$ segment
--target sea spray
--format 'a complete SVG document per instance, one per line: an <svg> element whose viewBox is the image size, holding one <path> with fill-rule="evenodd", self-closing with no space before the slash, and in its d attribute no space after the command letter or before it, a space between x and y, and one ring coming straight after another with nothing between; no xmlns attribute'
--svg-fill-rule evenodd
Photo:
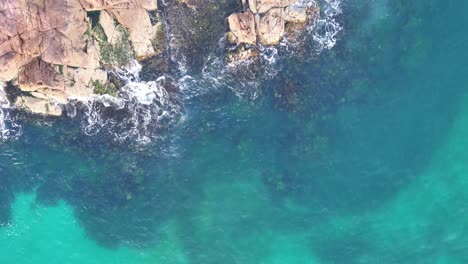
<svg viewBox="0 0 468 264"><path fill-rule="evenodd" d="M65 106L68 117L75 118L79 118L85 135L94 136L100 133L104 133L111 136L113 140L120 142L125 142L129 141L142 145L157 141L166 137L170 128L176 125L181 119L183 115L183 110L181 102L179 98L179 89L177 83L170 78L163 76L154 81L144 82L140 81L139 74L141 67L138 63L134 61L124 68L115 71L115 74L124 79L127 83L120 90L115 97L108 95L96 95L89 98L71 100L69 104Z"/></svg>
<svg viewBox="0 0 468 264"><path fill-rule="evenodd" d="M320 0L321 11L319 17L314 28L308 28L312 32L314 41L318 43L318 52L320 52L324 49L331 49L336 44L337 38L338 33L342 30L342 26L337 22L336 17L342 13L341 5L341 1L337 0Z"/></svg>
<svg viewBox="0 0 468 264"><path fill-rule="evenodd" d="M197 101L197 97L228 89L241 100L256 101L263 99L262 82L274 78L281 70L279 61L288 57L298 55L305 61L317 55L324 49L331 49L336 43L338 34L342 28L335 18L342 13L339 0L301 0L296 5L307 6L318 5L321 9L318 20L310 22L306 29L306 39L313 42L313 51L299 52L285 37L277 47L258 47L260 54L258 62L248 61L226 62L224 53L214 52L225 44L224 35L218 42L218 47L204 59L204 63L200 73L189 73L188 58L181 47L184 40L172 30L172 26L163 11L162 16L168 44L167 53L176 69L171 71L178 81L163 76L151 81L145 82L141 80L140 75L142 67L138 62L132 61L126 66L111 72L125 83L116 96L104 95L97 95L87 98L71 98L68 104L63 105L67 116L79 120L84 134L91 136L102 134L110 136L114 140L120 142L132 141L141 144L146 144L166 138L170 130L186 118L187 105ZM10 115L13 106L6 99L4 87L0 85L0 137L5 138L18 137L21 133L21 128Z"/></svg>
<svg viewBox="0 0 468 264"><path fill-rule="evenodd" d="M0 82L0 142L5 140L18 138L22 133L21 126L16 122L16 118L11 115L12 106L9 101L7 97L5 92L6 84Z"/></svg>

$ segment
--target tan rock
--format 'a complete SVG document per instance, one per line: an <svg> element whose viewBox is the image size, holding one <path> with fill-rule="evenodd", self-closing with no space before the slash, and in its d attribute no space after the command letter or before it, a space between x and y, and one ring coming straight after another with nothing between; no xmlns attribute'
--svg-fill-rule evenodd
<svg viewBox="0 0 468 264"><path fill-rule="evenodd" d="M283 8L298 2L298 0L250 0L248 1L250 10L254 13L261 13L259 14L265 13L271 9L274 8Z"/></svg>
<svg viewBox="0 0 468 264"><path fill-rule="evenodd" d="M6 82L12 80L18 76L20 69L20 68L23 64L24 58L18 53L14 52L10 52L0 56L0 81Z"/></svg>
<svg viewBox="0 0 468 264"><path fill-rule="evenodd" d="M56 102L63 103L67 103L69 96L65 91L59 89L45 88L41 88L34 91L36 92L31 92L31 95L40 98L50 99Z"/></svg>
<svg viewBox="0 0 468 264"><path fill-rule="evenodd" d="M306 23L308 19L307 9L309 8L305 7L300 7L292 5L285 8L282 15L283 19L287 22L296 23Z"/></svg>
<svg viewBox="0 0 468 264"><path fill-rule="evenodd" d="M256 24L258 32L259 42L264 45L275 45L279 43L284 36L285 32L285 22L282 16L283 10L279 8L274 8L269 11L263 16L257 19L256 20Z"/></svg>
<svg viewBox="0 0 468 264"><path fill-rule="evenodd" d="M228 18L228 22L230 31L232 35L231 41L240 44L247 44L256 45L257 39L255 28L255 20L254 16L252 12L246 12L244 13L237 13L231 14Z"/></svg>
<svg viewBox="0 0 468 264"><path fill-rule="evenodd" d="M35 91L42 88L51 88L64 90L63 86L64 80L63 76L58 73L51 65L39 59L35 59L34 61L26 65L23 70L18 77L18 84L21 90L26 91Z"/></svg>
<svg viewBox="0 0 468 264"><path fill-rule="evenodd" d="M95 11L115 9L123 9L142 8L148 10L148 11L157 10L157 0L79 0L86 11Z"/></svg>
<svg viewBox="0 0 468 264"><path fill-rule="evenodd" d="M119 23L126 28L129 33L133 49L137 58L144 58L156 54L152 44L151 40L155 35L156 29L152 26L149 15L145 9L139 8L134 8L132 9L113 9L109 12L116 18Z"/></svg>
<svg viewBox="0 0 468 264"><path fill-rule="evenodd" d="M68 72L66 74L66 82L65 91L70 98L85 98L91 96L93 93L94 88L92 84L93 81L98 81L104 84L107 80L107 74L104 70L98 69L84 69L79 68L75 69L68 69Z"/></svg>
<svg viewBox="0 0 468 264"><path fill-rule="evenodd" d="M26 109L33 113L38 114L55 116L59 116L62 115L62 110L60 107L49 100L27 96L21 96L16 99L15 106L16 106L20 108Z"/></svg>
<svg viewBox="0 0 468 264"><path fill-rule="evenodd" d="M99 23L102 27L107 37L108 43L115 45L119 41L122 39L122 35L121 31L118 30L113 18L109 15L109 13L104 10L100 12Z"/></svg>
<svg viewBox="0 0 468 264"><path fill-rule="evenodd" d="M18 77L18 85L21 90L31 92L31 95L40 98L52 99L59 102L65 103L68 98L79 98L88 97L93 94L93 90L92 81L97 80L103 83L107 82L107 74L104 70L98 69L76 68L72 68L65 66L55 66L55 68L41 60L35 59L34 61L27 65Z"/></svg>
<svg viewBox="0 0 468 264"><path fill-rule="evenodd" d="M228 62L235 62L246 61L251 59L256 58L259 56L259 53L257 49L246 49L242 47L240 49L233 53L228 54L227 58Z"/></svg>

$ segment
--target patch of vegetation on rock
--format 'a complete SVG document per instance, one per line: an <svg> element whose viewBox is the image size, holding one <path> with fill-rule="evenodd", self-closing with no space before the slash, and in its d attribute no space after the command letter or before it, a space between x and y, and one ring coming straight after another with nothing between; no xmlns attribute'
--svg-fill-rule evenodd
<svg viewBox="0 0 468 264"><path fill-rule="evenodd" d="M93 88L93 90L95 94L101 95L108 94L106 95L116 96L117 92L117 88L113 84L109 83L102 83L101 81L95 80L92 82Z"/></svg>
<svg viewBox="0 0 468 264"><path fill-rule="evenodd" d="M118 66L127 64L134 56L129 40L129 34L123 27L119 27L115 28L121 33L121 38L114 44L109 43L106 35L101 25L97 24L93 29L93 34L94 38L98 41L100 52L102 62L109 65Z"/></svg>

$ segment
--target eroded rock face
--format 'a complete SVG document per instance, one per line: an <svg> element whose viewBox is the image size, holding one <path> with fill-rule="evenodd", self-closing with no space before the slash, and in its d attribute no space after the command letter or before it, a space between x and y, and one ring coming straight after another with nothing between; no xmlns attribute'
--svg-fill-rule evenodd
<svg viewBox="0 0 468 264"><path fill-rule="evenodd" d="M152 41L157 29L151 23L149 12L157 9L157 0L1 0L0 5L0 82L15 80L21 90L29 92L35 99L25 99L21 101L21 108L31 106L30 110L37 113L46 106L51 105L50 101L66 102L69 97L86 97L93 94L93 82L97 81L103 83L107 82L107 74L102 68L103 64L110 64L105 62L103 56L108 56L113 45L120 45L125 31L128 35L127 44L130 48L129 53L134 53L137 58L152 56L155 52ZM98 38L91 27L91 21L88 17L88 11L101 11L102 20L99 21L105 35ZM54 109L49 109L51 114L58 114ZM120 49L120 53L125 52Z"/></svg>

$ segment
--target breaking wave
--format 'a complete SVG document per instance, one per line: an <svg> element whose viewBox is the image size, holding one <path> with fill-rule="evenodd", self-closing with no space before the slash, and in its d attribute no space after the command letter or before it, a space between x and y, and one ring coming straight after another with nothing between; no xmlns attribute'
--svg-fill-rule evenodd
<svg viewBox="0 0 468 264"><path fill-rule="evenodd" d="M205 62L201 75L196 77L185 75L181 80L183 89L191 98L197 95L205 94L211 91L226 88L230 89L238 98L245 99L250 101L259 99L262 95L261 85L262 81L274 78L282 69L282 64L278 62L282 59L296 56L305 61L311 59L319 54L324 50L333 48L338 40L338 35L342 28L336 18L342 13L341 0L300 0L295 5L302 7L315 7L318 5L320 12L317 19L309 21L304 34L300 36L293 36L301 39L301 41L291 41L286 37L280 42L278 46L264 46L260 45L256 46L259 52L259 60L236 61L227 63L225 61L224 55L218 56L213 55L208 57ZM184 68L185 64L185 60L180 60L175 63ZM224 43L225 41L224 36L219 42ZM261 67L251 67L255 64Z"/></svg>
<svg viewBox="0 0 468 264"><path fill-rule="evenodd" d="M342 13L340 0L301 0L296 4L304 6L319 5L320 11L318 19L307 26L305 40L313 50L302 50L301 55L286 38L276 47L257 47L260 53L259 62L245 61L227 63L223 54L214 52L204 60L204 64L200 74L189 76L186 56L178 48L182 40L178 38L171 32L170 27L164 19L168 36L168 54L172 63L177 66L175 78L167 77L160 77L156 80L144 82L140 78L141 65L136 62L131 63L122 69L115 69L112 73L126 83L119 91L115 97L107 95L97 95L89 98L73 99L63 106L67 116L80 122L83 133L89 136L94 136L100 134L119 142L129 142L143 145L167 139L170 134L170 130L187 119L188 106L201 96L228 89L234 93L239 99L257 100L262 98L262 82L277 75L281 68L280 60L297 54L306 60L310 57L316 56L325 49L330 49L336 44L338 33L343 29L337 21L337 16ZM4 87L0 85L0 139L7 139L15 138L21 135L21 126L17 124L11 114L13 108L6 98ZM218 48L222 49L225 41L221 39L218 44ZM253 67L254 62L259 64Z"/></svg>
<svg viewBox="0 0 468 264"><path fill-rule="evenodd" d="M16 118L11 114L12 107L6 95L5 90L5 84L0 83L0 140L5 141L3 140L16 139L21 135L22 131L21 126L16 122Z"/></svg>
<svg viewBox="0 0 468 264"><path fill-rule="evenodd" d="M86 135L92 136L102 133L108 135L112 135L112 139L121 142L135 142L139 144L147 144L151 142L156 142L166 137L167 131L183 119L183 110L177 85L172 79L165 77L161 77L154 81L146 82L141 82L138 75L141 67L138 63L134 62L128 67L115 72L121 77L125 77L128 83L121 89L115 97L108 95L99 95L89 98L80 100L76 99L65 106L67 115L72 118L76 118L80 120L83 130Z"/></svg>
<svg viewBox="0 0 468 264"><path fill-rule="evenodd" d="M342 30L342 26L336 21L336 17L342 13L341 5L341 1L337 0L321 0L321 11L319 17L313 30L313 38L319 45L319 53L324 49L331 49L336 44L337 38L338 33Z"/></svg>

